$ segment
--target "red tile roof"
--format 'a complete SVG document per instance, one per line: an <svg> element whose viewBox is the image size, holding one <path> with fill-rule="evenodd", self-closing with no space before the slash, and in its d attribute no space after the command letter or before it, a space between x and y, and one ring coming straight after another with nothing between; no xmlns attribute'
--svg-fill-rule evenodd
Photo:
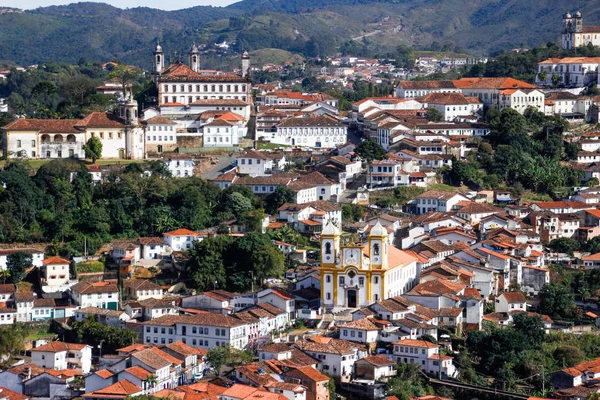
<svg viewBox="0 0 600 400"><path fill-rule="evenodd" d="M43 260L43 264L46 265L67 265L71 263L67 260L63 258L57 256L53 256Z"/></svg>

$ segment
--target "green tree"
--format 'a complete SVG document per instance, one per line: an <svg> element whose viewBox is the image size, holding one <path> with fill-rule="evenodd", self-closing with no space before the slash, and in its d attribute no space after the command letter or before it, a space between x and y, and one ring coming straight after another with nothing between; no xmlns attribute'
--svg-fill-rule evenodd
<svg viewBox="0 0 600 400"><path fill-rule="evenodd" d="M74 343L84 343L97 348L102 342L102 350L103 354L110 354L115 353L117 349L128 346L137 342L138 338L138 333L127 329L114 327L105 325L96 321L92 315L84 319L73 323L72 330L65 333L65 341L70 341Z"/></svg>
<svg viewBox="0 0 600 400"><path fill-rule="evenodd" d="M230 251L233 240L227 236L220 236L213 238L208 238L196 244L190 251L190 257L186 264L186 274L194 281L196 288L203 291L226 287L227 283L226 267L223 255Z"/></svg>
<svg viewBox="0 0 600 400"><path fill-rule="evenodd" d="M383 148L383 147L376 142L370 140L362 141L356 149L356 153L363 159L370 163L374 160L381 160L387 158L387 152Z"/></svg>
<svg viewBox="0 0 600 400"><path fill-rule="evenodd" d="M443 120L443 115L440 111L435 108L428 108L425 116L427 120L435 122L438 122Z"/></svg>
<svg viewBox="0 0 600 400"><path fill-rule="evenodd" d="M253 205L250 199L247 198L242 194L238 192L233 192L227 196L226 201L226 207L232 211L236 218L240 218L241 215L248 212L253 209Z"/></svg>
<svg viewBox="0 0 600 400"><path fill-rule="evenodd" d="M95 164L96 160L102 157L103 144L98 137L92 136L87 142L84 146L85 153L87 158L91 158L93 163Z"/></svg>
<svg viewBox="0 0 600 400"><path fill-rule="evenodd" d="M539 293L540 301L539 310L540 308L540 313L552 316L565 317L570 317L575 308L575 304L573 295L568 287L558 282L552 282L543 286Z"/></svg>
<svg viewBox="0 0 600 400"><path fill-rule="evenodd" d="M265 211L269 214L274 214L277 210L281 206L286 203L296 203L296 192L284 186L278 186L275 191L271 193L266 197L264 202L265 206Z"/></svg>
<svg viewBox="0 0 600 400"><path fill-rule="evenodd" d="M22 281L26 274L26 270L32 263L32 255L24 252L15 252L8 255L6 263L7 265L7 269L10 274L12 284L17 284Z"/></svg>
<svg viewBox="0 0 600 400"><path fill-rule="evenodd" d="M552 356L559 366L559 368L566 368L573 367L578 364L585 360L585 354L578 348L574 346L566 345L561 345L556 348L552 354Z"/></svg>
<svg viewBox="0 0 600 400"><path fill-rule="evenodd" d="M557 74L553 74L551 78L552 85L555 87L557 87L559 85L560 81L560 76Z"/></svg>
<svg viewBox="0 0 600 400"><path fill-rule="evenodd" d="M0 362L0 366L9 368L12 367L15 357L22 353L24 349L24 338L29 334L29 329L23 324L17 323L12 325L0 327L0 352L3 356Z"/></svg>
<svg viewBox="0 0 600 400"><path fill-rule="evenodd" d="M558 238L550 241L548 247L555 252L571 254L576 250L580 248L580 243L574 239L568 238Z"/></svg>
<svg viewBox="0 0 600 400"><path fill-rule="evenodd" d="M123 96L126 97L127 95L127 89L139 76L139 71L137 68L123 64L119 64L113 69L109 75L110 79L111 78L117 79L121 85Z"/></svg>
<svg viewBox="0 0 600 400"><path fill-rule="evenodd" d="M206 361L211 367L214 371L216 376L220 376L222 367L228 363L230 359L230 350L228 344L224 346L219 346L209 349L206 356Z"/></svg>

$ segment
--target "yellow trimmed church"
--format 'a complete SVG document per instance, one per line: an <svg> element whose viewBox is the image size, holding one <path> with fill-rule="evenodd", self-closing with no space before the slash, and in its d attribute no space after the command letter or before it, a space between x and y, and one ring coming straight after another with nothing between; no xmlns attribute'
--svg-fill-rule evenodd
<svg viewBox="0 0 600 400"><path fill-rule="evenodd" d="M354 245L340 246L341 231L330 222L326 225L321 234L321 264L319 269L321 282L321 306L329 310L335 308L359 308L367 306L379 300L386 299L406 293L418 283L417 259L409 253L399 249L388 243L388 232L379 222L371 228L366 246Z"/></svg>

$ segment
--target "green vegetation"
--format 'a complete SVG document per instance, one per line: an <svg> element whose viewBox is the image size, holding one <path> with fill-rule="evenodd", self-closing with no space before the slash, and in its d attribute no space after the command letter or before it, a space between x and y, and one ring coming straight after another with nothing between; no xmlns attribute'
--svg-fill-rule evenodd
<svg viewBox="0 0 600 400"><path fill-rule="evenodd" d="M87 142L84 147L86 158L91 158L94 165L97 159L102 158L102 153L103 145L99 138L93 135Z"/></svg>
<svg viewBox="0 0 600 400"><path fill-rule="evenodd" d="M244 351L233 348L228 344L227 345L214 347L208 351L206 358L207 363L211 366L214 371L216 376L220 376L223 367L228 366L234 369L236 366L249 364L252 360L254 356L250 350L244 350Z"/></svg>
<svg viewBox="0 0 600 400"><path fill-rule="evenodd" d="M97 349L100 344L102 347L102 354L114 354L118 348L126 347L138 342L138 334L134 331L126 329L109 326L96 322L94 316L90 316L83 320L74 322L72 326L72 330L65 332L65 341L73 343L85 343Z"/></svg>
<svg viewBox="0 0 600 400"><path fill-rule="evenodd" d="M11 282L15 285L22 281L26 274L26 268L30 267L32 262L32 258L31 254L22 252L10 253L7 257L6 266L11 279Z"/></svg>
<svg viewBox="0 0 600 400"><path fill-rule="evenodd" d="M169 178L161 179L158 174L142 179L133 167L113 171L103 183L94 185L84 163L74 160L54 160L43 164L33 176L28 163L22 160L11 160L0 173L0 181L6 183L6 189L0 191L0 243L19 242L25 243L52 242L53 254L68 258L83 253L86 239L89 254L96 252L102 244L119 237L155 236L169 230L181 227L196 230L201 230L235 218L246 224L251 229L258 229L262 218L261 201L246 187L235 187L222 191L215 185L200 178L189 178L181 179ZM239 196L229 197L234 192L242 193L250 202L252 209L248 212L237 208L237 214L232 211L232 201ZM273 203L276 208L281 204Z"/></svg>
<svg viewBox="0 0 600 400"><path fill-rule="evenodd" d="M192 42L207 44L209 52L203 58L209 65L221 62L231 63L214 44L226 40L234 44L234 50L279 49L308 56L332 55L338 52L368 57L375 55L393 57L399 43L450 55L472 49L479 53L521 46L533 46L556 38L560 32L560 15L573 6L566 0L551 3L545 0L523 4L514 0L501 2L486 0L473 5L457 0L438 2L424 0L418 3L393 0L277 0L261 1L245 0L227 7L195 7L171 12L147 8L125 10L98 3L71 4L67 6L42 8L20 14L8 13L0 15L0 36L4 38L3 59L26 65L51 60L71 62L119 58L128 63L146 67L150 66L150 53L156 40L157 31L146 28L150 26L161 27L161 42L166 51L188 49ZM375 31L380 33L357 40L351 40ZM588 16L593 9L584 7L584 15ZM511 25L507 35L507 23Z"/></svg>
<svg viewBox="0 0 600 400"><path fill-rule="evenodd" d="M27 341L33 341L41 339L49 339L54 338L57 334L50 332L50 325L43 325L38 327L32 328L29 329L27 334L24 340Z"/></svg>
<svg viewBox="0 0 600 400"><path fill-rule="evenodd" d="M78 273L86 273L99 272L103 272L105 268L104 264L102 262L94 261L88 261L77 264L76 268L77 272Z"/></svg>
<svg viewBox="0 0 600 400"><path fill-rule="evenodd" d="M446 179L454 185L464 184L474 188L498 189L501 182L510 188L515 196L519 196L527 189L556 198L563 198L573 186L579 185L582 178L581 172L560 163L569 157L565 150L565 143L562 136L567 124L561 117L546 116L542 113L530 108L522 115L511 109L505 109L500 112L490 109L486 115L491 127L491 132L488 138L491 143L481 143L476 153L470 153L468 161L453 160L452 168L446 172Z"/></svg>
<svg viewBox="0 0 600 400"><path fill-rule="evenodd" d="M19 355L24 349L24 343L23 338L27 337L29 330L24 324L16 323L12 325L0 327L0 354L4 355L0 361L0 366L5 367L11 367L15 356Z"/></svg>
<svg viewBox="0 0 600 400"><path fill-rule="evenodd" d="M368 163L370 163L374 160L381 160L387 157L387 153L381 145L374 141L368 140L361 142L356 148L355 153Z"/></svg>
<svg viewBox="0 0 600 400"><path fill-rule="evenodd" d="M592 46L581 47L568 50L562 50L553 42L549 42L545 45L536 47L529 51L514 53L507 53L497 57L486 64L477 64L467 69L464 75L471 77L506 77L508 76L533 83L538 68L537 63L549 58L582 56L587 57L596 57L600 56L600 48ZM556 78L552 77L552 81L556 83L557 74Z"/></svg>
<svg viewBox="0 0 600 400"><path fill-rule="evenodd" d="M284 256L272 243L268 236L252 232L240 238L234 238L226 236L221 236L205 239L190 251L191 258L186 265L186 274L195 284L198 289L203 291L217 288L232 291L241 291L246 290L254 284L262 285L265 279L269 277L279 277L283 274Z"/></svg>

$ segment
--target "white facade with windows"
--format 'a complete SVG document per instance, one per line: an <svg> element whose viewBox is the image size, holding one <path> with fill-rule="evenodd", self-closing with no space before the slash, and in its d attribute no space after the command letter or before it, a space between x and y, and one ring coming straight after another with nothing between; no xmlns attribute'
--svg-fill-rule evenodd
<svg viewBox="0 0 600 400"><path fill-rule="evenodd" d="M192 316L180 315L168 315L143 323L143 342L147 344L164 344L181 341L192 347L198 348L209 349L227 344L234 348L242 350L247 346L250 329L247 323L228 315L220 314L200 314Z"/></svg>
<svg viewBox="0 0 600 400"><path fill-rule="evenodd" d="M347 127L341 123L327 116L312 116L310 117L299 117L287 119L277 125L277 130L274 138L270 139L271 143L284 144L284 145L317 148L332 148L347 142Z"/></svg>

